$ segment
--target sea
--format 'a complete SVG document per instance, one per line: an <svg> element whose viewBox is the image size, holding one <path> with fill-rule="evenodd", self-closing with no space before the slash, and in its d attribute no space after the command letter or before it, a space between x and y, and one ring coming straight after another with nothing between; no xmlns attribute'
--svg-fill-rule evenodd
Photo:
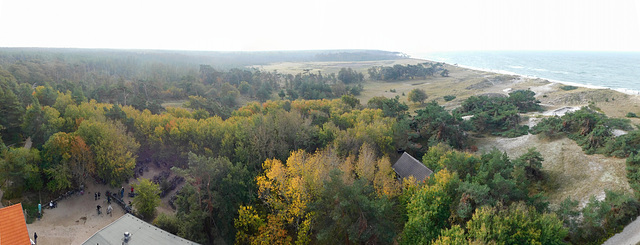
<svg viewBox="0 0 640 245"><path fill-rule="evenodd" d="M599 88L608 88L631 94L640 94L640 52L598 52L576 51L460 51L456 52L437 52L412 54L412 58L418 58L458 65L462 67L508 74L512 74L545 79L554 82Z"/></svg>

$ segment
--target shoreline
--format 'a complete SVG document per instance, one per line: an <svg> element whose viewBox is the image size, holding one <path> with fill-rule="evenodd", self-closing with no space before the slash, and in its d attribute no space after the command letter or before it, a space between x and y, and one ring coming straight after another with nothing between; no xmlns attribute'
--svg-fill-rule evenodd
<svg viewBox="0 0 640 245"><path fill-rule="evenodd" d="M615 91L629 95L640 95L640 91L626 88L612 88L603 86L586 84L575 82L565 81L534 76L521 74L514 72L503 70L496 70L487 68L483 68L465 65L457 64L451 64L447 62L443 61L438 61L426 58L416 57L415 59L423 60L433 62L440 62L452 66L468 69L499 74L508 75L512 75L532 79L538 79L545 80L551 83L555 83L592 89L606 89Z"/></svg>
<svg viewBox="0 0 640 245"><path fill-rule="evenodd" d="M458 64L456 65L445 63L445 64L453 66L461 67L462 68L481 71L507 75L512 75L526 78L531 79L538 79L545 80L551 83L567 85L585 88L594 89L598 89L611 90L630 95L640 95L640 91L624 88L611 88L602 86L585 84L574 82L564 81L533 76L520 74L513 72L502 70L498 70L486 69Z"/></svg>

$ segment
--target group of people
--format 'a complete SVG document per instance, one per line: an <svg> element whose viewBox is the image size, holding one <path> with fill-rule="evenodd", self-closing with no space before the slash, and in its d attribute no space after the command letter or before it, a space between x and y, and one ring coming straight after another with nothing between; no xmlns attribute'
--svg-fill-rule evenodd
<svg viewBox="0 0 640 245"><path fill-rule="evenodd" d="M107 201L109 205L107 208L107 214L108 214L112 215L112 211L113 209L111 205L111 193L108 191L105 193L107 197ZM125 205L125 212L130 212L132 204L130 200L128 204L129 205ZM99 200L101 196L101 192L98 192L94 193L94 200ZM120 191L120 196L122 200L124 197L124 187L122 187ZM101 214L101 208L103 208L99 205L97 205L96 208L98 215ZM130 196L134 193L134 188L132 185Z"/></svg>
<svg viewBox="0 0 640 245"><path fill-rule="evenodd" d="M109 204L107 208L107 214L108 214L112 216L112 213L113 209L111 205ZM97 212L99 216L101 213L101 208L103 208L99 205L97 205Z"/></svg>
<svg viewBox="0 0 640 245"><path fill-rule="evenodd" d="M109 204L107 208L107 214L111 215L112 217L112 213L113 209L111 205L111 199L110 192L106 190L107 202ZM101 195L101 192L98 192L94 194L94 200L96 200L100 199ZM96 207L98 215L102 214L101 213L101 208L103 208L99 205L96 206L98 207Z"/></svg>
<svg viewBox="0 0 640 245"><path fill-rule="evenodd" d="M95 194L94 192L94 200L96 200L100 199L101 195L100 192L96 192Z"/></svg>

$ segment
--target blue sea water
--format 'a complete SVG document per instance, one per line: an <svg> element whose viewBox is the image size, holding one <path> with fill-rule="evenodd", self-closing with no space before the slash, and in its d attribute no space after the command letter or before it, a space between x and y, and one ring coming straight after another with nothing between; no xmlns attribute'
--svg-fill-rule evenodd
<svg viewBox="0 0 640 245"><path fill-rule="evenodd" d="M505 73L513 73L526 76L542 78L554 81L580 84L590 86L604 87L637 94L640 90L640 52L589 52L567 51L466 51L464 52L445 52L416 54L412 57L460 65L466 67Z"/></svg>

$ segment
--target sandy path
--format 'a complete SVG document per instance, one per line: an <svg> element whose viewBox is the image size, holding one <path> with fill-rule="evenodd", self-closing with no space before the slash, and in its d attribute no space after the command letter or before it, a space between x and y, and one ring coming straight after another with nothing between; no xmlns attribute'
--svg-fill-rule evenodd
<svg viewBox="0 0 640 245"><path fill-rule="evenodd" d="M87 191L84 195L75 195L58 202L58 207L53 209L43 209L43 218L27 225L31 238L35 231L38 235L38 244L44 245L51 244L81 244L95 233L124 214L124 212L119 206L114 203L112 205L114 211L112 216L106 215L107 200L104 197L99 200L94 200L94 192L97 191L104 193L108 188L102 185L88 184ZM104 208L102 214L98 215L96 209L96 205L100 205Z"/></svg>
<svg viewBox="0 0 640 245"><path fill-rule="evenodd" d="M626 226L622 232L615 235L603 243L605 245L632 245L640 243L640 219L635 218L637 219Z"/></svg>
<svg viewBox="0 0 640 245"><path fill-rule="evenodd" d="M89 180L84 195L74 195L58 202L58 207L53 209L43 209L43 215L42 219L26 225L32 238L35 231L38 235L38 245L59 244L81 244L98 231L115 220L124 215L124 211L114 202L111 203L114 211L112 216L105 215L106 209L108 205L104 193L107 191L117 192L121 188L113 188L107 185L97 184ZM162 199L162 203L157 212L169 213L174 211L167 204L170 194ZM144 172L143 178L150 179L162 171L150 166L149 171ZM126 195L130 190L131 184L138 183L137 180L131 179L128 184L123 184L125 191L125 196L124 200L126 203L133 200ZM94 193L97 191L101 192L102 198L98 200L94 200ZM103 213L97 216L96 206L101 204Z"/></svg>

